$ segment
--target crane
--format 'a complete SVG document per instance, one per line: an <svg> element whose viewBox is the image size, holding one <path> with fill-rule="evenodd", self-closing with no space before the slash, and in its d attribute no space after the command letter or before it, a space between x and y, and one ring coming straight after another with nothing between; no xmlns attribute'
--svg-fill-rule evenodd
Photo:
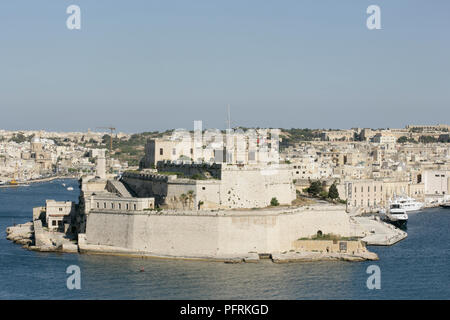
<svg viewBox="0 0 450 320"><path fill-rule="evenodd" d="M112 156L112 146L113 136L113 132L117 129L113 127L97 127L97 129L106 129L110 130L110 157Z"/></svg>

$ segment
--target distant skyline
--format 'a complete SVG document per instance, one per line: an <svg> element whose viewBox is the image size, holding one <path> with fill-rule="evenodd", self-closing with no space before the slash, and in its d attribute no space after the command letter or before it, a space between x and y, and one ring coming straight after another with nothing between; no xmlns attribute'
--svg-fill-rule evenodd
<svg viewBox="0 0 450 320"><path fill-rule="evenodd" d="M84 131L111 125L121 132L133 133L181 128L193 130L193 120L202 120L204 128L226 128L227 104L231 106L232 126L287 128L402 128L409 124L448 124L450 117L450 2L446 0L428 2L423 0L371 1L294 0L274 1L201 0L143 1L82 0L60 1L43 0L39 1L5 1L0 4L0 129L11 130ZM66 25L66 8L73 3L81 7L81 30L67 30ZM381 7L381 30L367 30L366 25L366 8L373 3Z"/></svg>

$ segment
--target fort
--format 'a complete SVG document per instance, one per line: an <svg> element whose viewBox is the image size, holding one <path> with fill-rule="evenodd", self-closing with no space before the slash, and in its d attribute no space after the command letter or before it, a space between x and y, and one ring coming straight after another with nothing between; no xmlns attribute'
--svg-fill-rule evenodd
<svg viewBox="0 0 450 320"><path fill-rule="evenodd" d="M33 222L7 229L8 239L22 244L30 250L72 252L166 258L212 260L231 262L256 262L265 257L271 257L274 262L329 260L342 260L357 261L378 259L377 255L367 250L365 238L374 237L372 224L377 224L379 232L393 243L405 237L406 233L391 228L376 220L362 223L346 210L346 206L317 201L301 205L294 204L297 198L291 167L285 164L270 165L254 163L198 163L163 160L158 161L155 168L144 168L135 172L127 172L116 178L105 173L104 155L98 157L96 176L85 176L80 179L80 191L79 203L47 201L46 206L33 209ZM336 235L332 240L319 237L326 234Z"/></svg>

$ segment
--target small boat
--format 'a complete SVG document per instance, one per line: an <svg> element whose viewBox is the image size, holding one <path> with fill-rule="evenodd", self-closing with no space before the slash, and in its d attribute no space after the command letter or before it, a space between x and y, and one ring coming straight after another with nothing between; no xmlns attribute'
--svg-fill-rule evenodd
<svg viewBox="0 0 450 320"><path fill-rule="evenodd" d="M66 187L66 184L64 183L61 185L64 187Z"/></svg>
<svg viewBox="0 0 450 320"><path fill-rule="evenodd" d="M67 189L68 191L72 191L75 189L72 187L68 187Z"/></svg>

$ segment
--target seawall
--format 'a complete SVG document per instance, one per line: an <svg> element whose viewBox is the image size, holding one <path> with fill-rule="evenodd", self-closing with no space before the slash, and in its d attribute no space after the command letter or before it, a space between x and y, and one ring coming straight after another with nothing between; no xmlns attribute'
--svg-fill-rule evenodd
<svg viewBox="0 0 450 320"><path fill-rule="evenodd" d="M217 259L233 257L246 257L249 253L268 254L278 253L296 249L295 240L316 235L319 230L324 234L332 233L347 237L355 235L348 214L341 208L318 208L299 209L273 210L222 211L188 212L181 214L175 211L162 213L153 211L134 213L92 212L88 215L86 231L83 241L79 241L81 251L104 251L149 254L155 256L164 256L190 258L209 258Z"/></svg>

